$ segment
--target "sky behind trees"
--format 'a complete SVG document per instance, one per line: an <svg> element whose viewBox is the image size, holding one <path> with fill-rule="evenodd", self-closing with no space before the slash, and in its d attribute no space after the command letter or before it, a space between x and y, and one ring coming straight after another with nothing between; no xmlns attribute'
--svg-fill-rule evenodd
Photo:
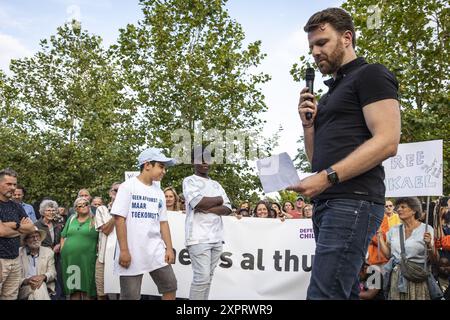
<svg viewBox="0 0 450 320"><path fill-rule="evenodd" d="M269 111L262 116L267 122L263 135L269 136L276 132L280 125L284 128L280 135L279 145L273 152L288 152L294 159L297 149L296 141L302 133L296 108L300 87L293 80L289 72L293 64L297 61L299 56L307 54L308 50L306 35L303 31L303 26L313 13L327 7L340 6L343 0L323 0L319 1L293 0L267 1L249 0L230 0L227 4L230 15L241 24L246 34L246 43L258 40L262 40L262 51L268 55L257 71L268 73L273 79L262 86ZM39 48L39 41L55 33L57 27L74 18L81 21L83 28L102 37L104 46L108 46L116 42L119 28L125 27L127 23L135 23L143 17L138 0L99 0L95 1L81 0L18 0L14 1L0 0L0 68L7 73L10 59L33 55ZM317 74L315 88L323 87L321 76Z"/></svg>

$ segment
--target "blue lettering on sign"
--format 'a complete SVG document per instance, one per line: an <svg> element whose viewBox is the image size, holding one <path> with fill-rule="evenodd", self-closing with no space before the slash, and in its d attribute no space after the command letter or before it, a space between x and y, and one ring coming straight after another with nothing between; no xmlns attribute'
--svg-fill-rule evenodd
<svg viewBox="0 0 450 320"><path fill-rule="evenodd" d="M132 195L132 200L148 201L149 202L158 203L159 199L157 198L153 198L145 196L139 195Z"/></svg>
<svg viewBox="0 0 450 320"><path fill-rule="evenodd" d="M148 212L138 212L132 211L131 214L132 214L132 218L145 219L158 219L158 213Z"/></svg>
<svg viewBox="0 0 450 320"><path fill-rule="evenodd" d="M146 203L138 202L132 202L132 209L146 209Z"/></svg>

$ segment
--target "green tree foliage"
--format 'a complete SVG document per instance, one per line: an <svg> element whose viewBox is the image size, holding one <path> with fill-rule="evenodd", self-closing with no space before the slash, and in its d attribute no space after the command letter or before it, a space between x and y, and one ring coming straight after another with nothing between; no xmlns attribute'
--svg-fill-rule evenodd
<svg viewBox="0 0 450 320"><path fill-rule="evenodd" d="M449 77L450 67L449 37L450 33L450 8L446 0L416 0L412 1L398 0L382 1L350 0L342 5L354 18L356 29L360 31L357 42L358 55L366 57L369 62L378 62L384 64L395 73L400 85L400 99L402 110L402 133L401 142L405 143L440 139L444 139L444 193L448 194L450 190L450 176L449 172L450 152L450 144L447 138L450 125L450 81Z"/></svg>
<svg viewBox="0 0 450 320"><path fill-rule="evenodd" d="M114 180L123 180L123 173L136 161L137 147L143 143L139 119L135 115L137 111L132 99L127 98L126 89L121 83L119 70L108 51L104 50L101 45L101 38L81 29L77 22L59 27L57 33L46 40L41 41L41 49L32 57L11 61L12 74L3 86L3 95L9 97L2 112L7 112L4 121L12 124L5 129L10 131L10 138L5 144L8 152L2 152L0 159L2 166L8 165L15 168L20 174L20 182L26 186L35 199L50 196L65 205L71 204L80 188L89 188L94 195L104 194Z"/></svg>
<svg viewBox="0 0 450 320"><path fill-rule="evenodd" d="M279 197L278 201L282 207L284 203L288 201L292 202L295 205L296 200L298 195L296 192L284 190L279 192Z"/></svg>
<svg viewBox="0 0 450 320"><path fill-rule="evenodd" d="M204 131L216 128L225 140L225 130L240 131L250 134L257 134L261 132L263 123L257 115L267 109L259 86L269 80L268 75L256 72L256 68L264 57L260 50L260 41L252 43L243 48L244 33L241 26L229 16L223 0L140 0L144 17L137 25L128 25L120 31L118 45L113 48L117 59L122 65L127 85L133 92L148 123L148 128L146 132L147 144L165 148L169 154L180 141L171 141L174 130L186 129L189 142L193 143L194 133L197 123L201 122ZM211 176L219 180L233 201L246 199L251 191L260 188L259 181L251 170L247 159L241 159L233 164L217 165L212 168ZM180 193L183 178L193 173L191 165L181 165L169 169L162 185L172 184ZM270 151L271 142L263 142L262 149ZM248 150L248 146L237 144L237 148Z"/></svg>
<svg viewBox="0 0 450 320"><path fill-rule="evenodd" d="M297 150L297 154L293 161L296 168L302 172L311 172L311 165L307 157L306 152L304 148L304 138L302 135L296 143L300 146Z"/></svg>
<svg viewBox="0 0 450 320"><path fill-rule="evenodd" d="M412 1L400 0L379 1L381 0L348 0L341 6L352 15L357 33L357 55L365 57L369 63L381 63L387 66L396 76L399 82L400 100L402 112L402 132L401 143L415 142L439 139L444 139L444 194L450 193L450 176L449 172L450 152L450 145L447 138L450 125L449 63L450 9L446 0L416 0ZM311 64L311 58L300 57L300 63L293 66L291 73L296 81L303 79L307 63ZM302 150L299 154L301 160L304 155Z"/></svg>
<svg viewBox="0 0 450 320"><path fill-rule="evenodd" d="M79 188L88 187L94 195L105 195L110 182L123 179L123 171L138 170L133 167L137 155L145 146L162 146L169 155L181 141L172 139L176 130L186 129L188 142L193 142L195 127L199 122L204 132L215 128L227 142L226 132L256 137L262 130L263 123L258 115L266 110L260 85L269 80L269 76L256 70L265 55L261 53L259 41L243 46L244 33L240 25L230 17L225 9L225 1L188 0L140 1L145 18L136 25L129 25L121 30L117 45L104 50L100 37L90 34L75 21L58 28L56 34L41 42L41 49L32 57L11 61L11 77L0 73L1 119L0 131L5 142L0 159L0 165L14 167L20 174L20 182L27 187L34 201L48 195L66 205L72 202ZM260 153L268 154L274 145L275 136L272 140L233 141L236 150L243 150L245 156L225 165L213 165L210 176L221 181L233 202L255 197L260 184L249 163L250 149L259 149ZM168 170L162 185L173 184L180 192L182 179L193 172L192 165L180 165ZM214 136L203 136L203 142L211 143L218 141ZM215 145L216 150L225 150L224 145ZM184 151L190 153L190 144Z"/></svg>

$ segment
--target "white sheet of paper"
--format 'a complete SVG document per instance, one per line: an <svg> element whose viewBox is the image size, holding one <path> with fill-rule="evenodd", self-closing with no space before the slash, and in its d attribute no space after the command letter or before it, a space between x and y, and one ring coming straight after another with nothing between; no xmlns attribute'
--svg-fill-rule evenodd
<svg viewBox="0 0 450 320"><path fill-rule="evenodd" d="M257 163L258 174L265 193L268 193L286 189L288 187L299 183L300 181L297 171L289 155L285 152L278 155L274 155L270 157L257 160L256 165Z"/></svg>

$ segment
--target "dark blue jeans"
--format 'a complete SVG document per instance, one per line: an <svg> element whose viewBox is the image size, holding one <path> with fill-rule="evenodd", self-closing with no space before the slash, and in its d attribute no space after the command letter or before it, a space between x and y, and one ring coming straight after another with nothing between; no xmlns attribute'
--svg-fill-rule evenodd
<svg viewBox="0 0 450 320"><path fill-rule="evenodd" d="M312 220L316 243L316 248L310 283L307 293L307 299L317 300L332 299L359 299L358 273L363 264L370 240L374 235L381 224L384 213L384 206L366 201L346 199L333 199L315 202Z"/></svg>

